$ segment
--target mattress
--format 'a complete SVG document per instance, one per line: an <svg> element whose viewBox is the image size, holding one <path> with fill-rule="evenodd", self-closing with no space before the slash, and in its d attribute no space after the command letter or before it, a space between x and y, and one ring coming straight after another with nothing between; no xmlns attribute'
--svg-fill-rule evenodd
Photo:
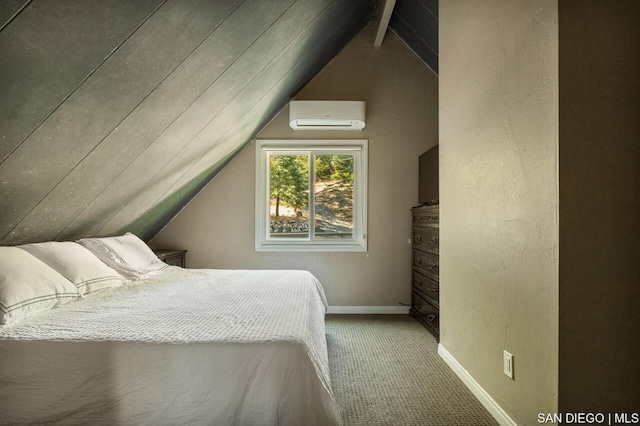
<svg viewBox="0 0 640 426"><path fill-rule="evenodd" d="M330 425L341 423L331 388L323 317L327 306L322 286L312 274L302 271L186 270L176 268L139 283L90 295L81 300L24 320L0 330L0 423L95 424L113 424L312 425Z"/></svg>

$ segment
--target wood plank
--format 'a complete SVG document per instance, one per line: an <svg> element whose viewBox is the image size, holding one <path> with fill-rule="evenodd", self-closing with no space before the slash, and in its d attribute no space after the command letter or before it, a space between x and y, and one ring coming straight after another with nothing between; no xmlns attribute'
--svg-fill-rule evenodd
<svg viewBox="0 0 640 426"><path fill-rule="evenodd" d="M337 53L369 19L369 15L363 13L365 3L350 2L348 6L335 1L328 11L318 18L310 30L311 34L307 34L297 41L299 46L291 46L280 54L280 58L264 70L238 97L230 107L237 112L227 112L231 115L242 117L229 127L224 112L194 140L193 149L184 151L169 164L166 170L176 170L174 176L155 185L152 191L143 192L115 216L99 233L105 235L123 232L131 228L149 238L161 228L151 228L164 220L156 217L152 221L148 216L149 206L161 206L160 211L173 212L189 200L219 169L212 168L211 164L219 164L226 158L236 152L259 131L266 122L288 102L291 96ZM324 44L308 42L322 33ZM176 164L192 164L185 170L177 171ZM329 32L320 29L331 26L337 31ZM144 225L144 229L135 229L136 224ZM175 194L183 194L183 199L177 199ZM213 144L205 142L212 139L217 140ZM163 218L168 221L168 215Z"/></svg>
<svg viewBox="0 0 640 426"><path fill-rule="evenodd" d="M437 0L419 0L420 3L437 19L439 15L439 1Z"/></svg>
<svg viewBox="0 0 640 426"><path fill-rule="evenodd" d="M3 186L3 193L12 201L5 206L0 206L0 215L5 219L0 225L0 235L4 235L3 243L12 243L25 238L34 239L40 230L46 233L55 228L61 229L56 217L50 213L48 223L22 228L8 236L9 231L28 213L120 124L201 42L217 25L216 16L221 10L217 3L209 0L170 0L160 8L128 39L76 90L65 101L11 156L10 160L0 167L0 181L10 183ZM85 176L84 184L99 179L90 171ZM68 193L63 195L62 202L69 208ZM76 193L83 194L84 186L72 188ZM145 123L138 123L139 128L144 129Z"/></svg>
<svg viewBox="0 0 640 426"><path fill-rule="evenodd" d="M195 35L194 43L197 47L129 114L84 158L73 169L11 232L5 239L8 244L24 238L41 241L52 240L110 183L176 119L235 59L231 52L219 49L231 37L240 39L232 45L234 49L242 49L243 42L248 45L255 37L255 33L242 34L240 24L245 18L242 13L237 13L236 8L241 0L209 2L193 5L193 14L197 19L189 25L201 28ZM211 55L215 49L225 54ZM205 39L198 45L198 38ZM256 6L249 3L248 8ZM257 10L263 14L267 11Z"/></svg>
<svg viewBox="0 0 640 426"><path fill-rule="evenodd" d="M411 28L416 35L433 50L437 53L438 47L438 17L433 15L432 11L427 8L424 3L417 1L399 0L394 11L394 15L401 18L407 26Z"/></svg>
<svg viewBox="0 0 640 426"><path fill-rule="evenodd" d="M171 160L188 147L190 141L198 135L237 95L248 82L252 81L261 70L272 62L279 52L309 25L330 1L299 0L226 69L181 115L110 184L73 221L57 238L63 239L74 238L79 235L91 235L98 232L114 215L147 186L152 186L158 182L158 176ZM239 38L243 34L252 34L251 28L256 27L260 15L248 10L238 16L238 20L230 26L237 29ZM205 53L210 55L220 53L219 42L211 44L210 49ZM229 126L240 117L228 116ZM221 32L224 37L231 28ZM178 170L187 164L178 164Z"/></svg>
<svg viewBox="0 0 640 426"><path fill-rule="evenodd" d="M0 31L2 31L18 13L20 13L23 9L32 0L4 0L0 2Z"/></svg>
<svg viewBox="0 0 640 426"><path fill-rule="evenodd" d="M437 76L438 70L438 53L426 43L398 16L393 14L390 23L390 27L429 67Z"/></svg>
<svg viewBox="0 0 640 426"><path fill-rule="evenodd" d="M137 27L164 0L144 0L133 2L126 0L115 0L111 1L89 0L80 2L72 0L59 0L55 1L32 2L5 28L0 33L0 81L2 97L0 104L0 164L50 114L73 92L82 81L96 69L106 57L134 31Z"/></svg>
<svg viewBox="0 0 640 426"><path fill-rule="evenodd" d="M385 35L389 24L389 21L393 12L396 0L384 0L384 4L380 13L379 12L378 26L375 38L373 43L374 47L381 47Z"/></svg>
<svg viewBox="0 0 640 426"><path fill-rule="evenodd" d="M91 1L79 2L63 0L59 2L33 2L6 28L0 34L0 77L3 99L0 103L0 159L0 200L0 239L27 213L38 196L32 197L32 177L41 177L41 172L58 169L58 159L63 159L69 153L52 150L52 135L44 134L40 142L45 150L29 150L28 135L33 135L47 117L100 65L113 49L125 41L138 26L162 2L158 0L146 0L132 4L126 0L109 2ZM109 19L116 15L114 9L123 14L121 19Z"/></svg>
<svg viewBox="0 0 640 426"><path fill-rule="evenodd" d="M270 104L269 111L262 111L260 117L247 114L260 98L288 73L293 69L300 58L309 55L322 56L323 51L335 52L329 41L336 43L332 35L337 31L343 33L348 32L345 28L359 24L356 11L361 7L360 14L367 13L362 10L363 3L333 1L329 9L325 11L288 45L284 43L267 43L259 49L268 49L268 46L277 46L282 52L277 53L278 57L253 69L259 73L250 79L243 77L238 82L232 83L236 69L228 76L230 84L221 85L213 89L212 96L232 96L212 119L203 131L181 144L184 148L176 152L154 176L146 179L136 193L128 193L126 198L133 200L129 203L121 203L122 196L113 197L114 202L110 210L116 209L117 214L106 212L103 216L105 220L100 228L94 227L74 230L70 235L85 234L109 234L118 232L144 214L155 209L161 211L173 211L172 208L165 209L161 207L163 197L177 199L170 194L172 186L190 170L193 163L202 157L216 144L227 144L228 152L238 148L244 144L249 136L247 132L258 131L243 123L238 129L237 136L228 132L237 123L244 118L255 125L269 119L277 112L280 105ZM193 169L204 180L212 175ZM251 61L255 55L247 51L246 60ZM215 159L209 158L206 166L218 163ZM236 88L231 93L225 90L228 85ZM284 93L281 95L288 99L294 93ZM96 216L96 212L87 215L87 219ZM306 81L311 75L298 77ZM199 186L197 182L190 185L193 189ZM327 31L327 27L333 27L336 31ZM103 203L95 203L94 208ZM364 4L373 4L367 0ZM133 167L128 174L133 172Z"/></svg>

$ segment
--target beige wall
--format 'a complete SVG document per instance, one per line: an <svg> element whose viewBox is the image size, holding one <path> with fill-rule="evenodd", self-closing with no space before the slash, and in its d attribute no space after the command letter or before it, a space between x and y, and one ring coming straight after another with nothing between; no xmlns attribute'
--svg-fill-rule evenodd
<svg viewBox="0 0 640 426"><path fill-rule="evenodd" d="M559 4L560 54L560 290L559 407L561 411L636 412L640 409L640 223L640 2L633 0L606 2L598 0L562 0Z"/></svg>
<svg viewBox="0 0 640 426"><path fill-rule="evenodd" d="M376 29L371 26L358 35L342 52L297 95L295 99L366 100L367 116L366 128L361 132L326 131L322 132L294 131L288 127L288 108L283 109L257 136L262 139L334 138L369 139L368 253L286 253L254 252L255 163L255 145L249 144L152 240L151 245L188 248L188 266L197 268L308 269L323 282L331 306L398 306L399 302L410 303L410 208L418 202L418 156L438 142L437 77L392 33L388 33L381 48L372 47Z"/></svg>
<svg viewBox="0 0 640 426"><path fill-rule="evenodd" d="M558 302L558 45L556 0L440 1L439 70L440 111L440 181L441 221L440 250L441 344L517 424L537 424L537 413L557 411ZM515 381L502 374L502 356L504 348L515 356Z"/></svg>

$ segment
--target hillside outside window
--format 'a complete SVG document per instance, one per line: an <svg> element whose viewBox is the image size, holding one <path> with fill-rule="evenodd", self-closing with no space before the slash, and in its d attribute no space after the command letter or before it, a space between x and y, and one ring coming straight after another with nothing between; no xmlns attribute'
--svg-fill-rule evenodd
<svg viewBox="0 0 640 426"><path fill-rule="evenodd" d="M285 251L366 251L366 180L367 140L334 140L308 141L258 140L257 145L256 209L256 250Z"/></svg>

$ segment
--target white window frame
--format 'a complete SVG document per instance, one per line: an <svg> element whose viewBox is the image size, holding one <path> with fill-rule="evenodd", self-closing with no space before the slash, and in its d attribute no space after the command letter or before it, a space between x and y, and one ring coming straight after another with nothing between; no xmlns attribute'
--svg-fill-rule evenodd
<svg viewBox="0 0 640 426"><path fill-rule="evenodd" d="M356 251L360 252L367 251L367 182L368 140L364 139L356 140L256 140L256 164L255 251L328 251L343 252ZM309 238L270 238L269 199L269 157L270 153L307 155L311 153L354 154L353 219L353 237L342 239L312 239L313 232L310 228ZM310 196L309 211L312 216L314 210L313 197ZM314 173L309 174L309 187L312 188Z"/></svg>

